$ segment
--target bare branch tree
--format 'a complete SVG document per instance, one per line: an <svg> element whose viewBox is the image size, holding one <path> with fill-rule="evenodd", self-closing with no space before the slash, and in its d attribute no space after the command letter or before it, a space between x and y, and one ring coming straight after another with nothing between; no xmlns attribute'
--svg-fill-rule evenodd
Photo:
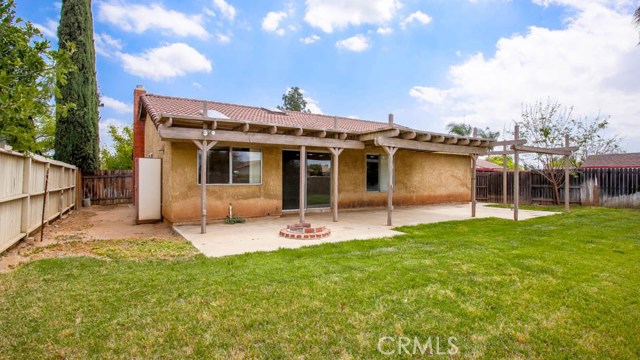
<svg viewBox="0 0 640 360"><path fill-rule="evenodd" d="M573 166L579 165L587 156L608 153L622 152L620 145L620 140L618 136L607 137L603 133L609 123L609 117L603 118L599 113L595 118L583 117L577 117L573 115L574 108L564 106L547 98L546 102L540 101L533 104L525 104L522 108L521 119L515 123L520 126L520 134L522 138L526 139L529 145L549 148L564 147L564 135L569 135L571 145L580 147L578 151L573 154L571 161ZM556 204L560 203L559 190L566 180L562 170L564 166L562 156L543 154L531 154L522 156L522 161L526 167L543 175L552 185Z"/></svg>

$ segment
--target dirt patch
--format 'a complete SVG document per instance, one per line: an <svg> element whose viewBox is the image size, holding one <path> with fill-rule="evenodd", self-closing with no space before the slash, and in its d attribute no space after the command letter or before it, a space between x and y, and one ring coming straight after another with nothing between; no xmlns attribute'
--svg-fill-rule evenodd
<svg viewBox="0 0 640 360"><path fill-rule="evenodd" d="M20 242L0 256L0 272L10 271L18 265L32 260L55 257L76 256L82 255L97 256L92 250L91 242L103 240L126 239L130 240L152 238L182 241L173 231L170 224L164 223L135 225L135 207L130 204L121 204L106 206L93 206L74 211L57 220L45 228L43 240L41 243L39 232L27 239Z"/></svg>

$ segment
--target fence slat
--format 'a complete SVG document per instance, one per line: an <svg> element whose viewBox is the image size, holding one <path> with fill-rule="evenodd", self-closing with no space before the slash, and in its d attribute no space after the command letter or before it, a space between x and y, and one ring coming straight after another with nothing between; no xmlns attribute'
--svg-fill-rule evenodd
<svg viewBox="0 0 640 360"><path fill-rule="evenodd" d="M82 174L83 186L83 197L91 199L91 204L103 205L107 205L125 203L132 203L132 170L98 170Z"/></svg>
<svg viewBox="0 0 640 360"><path fill-rule="evenodd" d="M0 148L0 202L0 253L1 253L42 226L43 202L44 198L48 197L45 220L52 220L69 210L75 203L73 197L65 200L64 196L69 192L76 190L76 179L65 175L77 171L74 166L36 155L28 155ZM50 169L49 187L47 193L44 193L45 171L46 166Z"/></svg>
<svg viewBox="0 0 640 360"><path fill-rule="evenodd" d="M565 194L563 185L559 188L560 202L568 195L572 204L591 204L595 203L613 207L629 207L640 208L640 168L607 168L603 169L592 168L588 169L578 169L570 178L570 189L569 194ZM531 204L551 204L556 201L552 184L541 173L523 170L520 174L520 195L522 203ZM478 172L478 180L477 187L478 201L485 202L497 203L502 201L502 172ZM507 177L507 203L513 203L513 172L508 172ZM590 198L595 194L599 194L599 199ZM600 191L594 191L595 186Z"/></svg>

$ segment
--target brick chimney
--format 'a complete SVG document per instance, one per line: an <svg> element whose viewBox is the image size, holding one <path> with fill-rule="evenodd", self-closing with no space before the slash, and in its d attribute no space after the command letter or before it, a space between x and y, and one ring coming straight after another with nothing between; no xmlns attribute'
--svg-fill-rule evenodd
<svg viewBox="0 0 640 360"><path fill-rule="evenodd" d="M146 93L145 88L141 85L137 85L134 90L133 109L133 170L132 193L134 205L136 200L136 187L137 181L136 158L145 157L144 150L145 152L145 127L144 118L140 118L140 97Z"/></svg>

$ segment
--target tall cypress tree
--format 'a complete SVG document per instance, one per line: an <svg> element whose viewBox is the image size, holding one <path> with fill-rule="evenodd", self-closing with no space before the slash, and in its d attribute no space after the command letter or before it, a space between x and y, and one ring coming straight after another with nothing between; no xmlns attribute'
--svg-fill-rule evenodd
<svg viewBox="0 0 640 360"><path fill-rule="evenodd" d="M72 61L78 70L68 75L67 83L60 86L60 94L56 98L56 103L60 105L71 103L75 104L75 108L70 109L65 113L58 111L55 142L54 146L56 159L73 164L84 170L94 170L99 168L99 130L98 117L99 97L97 88L91 0L62 0L60 23L58 29L59 48L66 48L67 41L76 45L75 51L72 56Z"/></svg>

